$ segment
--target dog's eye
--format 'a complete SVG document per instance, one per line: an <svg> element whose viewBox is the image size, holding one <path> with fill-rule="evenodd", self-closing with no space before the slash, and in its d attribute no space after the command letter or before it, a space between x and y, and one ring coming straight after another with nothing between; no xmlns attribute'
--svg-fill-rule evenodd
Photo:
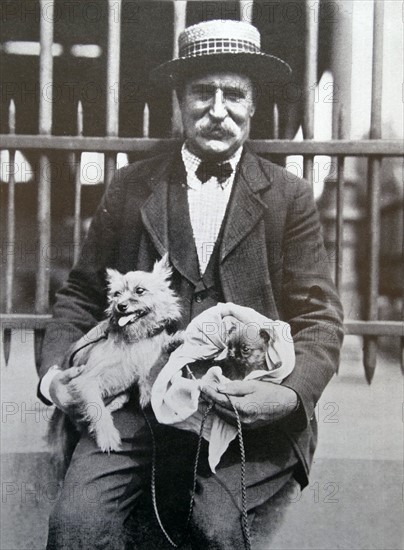
<svg viewBox="0 0 404 550"><path fill-rule="evenodd" d="M139 287L136 289L136 293L139 295L143 295L145 291L145 289L141 287Z"/></svg>
<svg viewBox="0 0 404 550"><path fill-rule="evenodd" d="M244 344L244 345L241 346L241 351L245 353L251 352L250 351L250 347Z"/></svg>
<svg viewBox="0 0 404 550"><path fill-rule="evenodd" d="M121 295L121 292L119 291L115 291L113 295L116 299L118 297Z"/></svg>

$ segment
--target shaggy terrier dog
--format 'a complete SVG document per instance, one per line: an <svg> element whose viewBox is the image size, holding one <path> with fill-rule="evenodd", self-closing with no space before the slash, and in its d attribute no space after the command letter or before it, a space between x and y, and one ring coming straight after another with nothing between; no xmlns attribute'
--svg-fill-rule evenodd
<svg viewBox="0 0 404 550"><path fill-rule="evenodd" d="M107 269L108 293L108 307L106 311L107 318L74 344L70 352L69 366L77 369L76 377L69 383L72 392L81 404L80 414L81 424L93 434L100 449L106 453L120 448L121 440L119 432L114 425L111 410L105 404L106 399L119 397L120 406L128 400L128 389L138 386L140 406L144 407L150 402L151 388L158 374L167 361L171 352L183 342L182 332L174 332L181 315L179 300L169 285L172 272L167 255L156 263L152 272L134 271L122 274L113 269ZM70 453L67 432L68 417L61 411L56 409L52 419L48 436L50 442L63 447L63 454L68 457Z"/></svg>

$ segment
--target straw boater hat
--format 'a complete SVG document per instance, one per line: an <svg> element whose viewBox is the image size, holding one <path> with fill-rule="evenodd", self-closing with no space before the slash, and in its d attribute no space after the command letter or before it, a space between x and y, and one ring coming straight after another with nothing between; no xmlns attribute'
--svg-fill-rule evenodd
<svg viewBox="0 0 404 550"><path fill-rule="evenodd" d="M248 76L255 82L282 82L287 80L291 73L291 68L286 62L279 58L261 51L259 31L252 25L245 22L230 20L211 20L188 27L179 35L179 57L163 64L154 69L151 74L151 78L155 83L176 85L186 77L206 71L234 71Z"/></svg>

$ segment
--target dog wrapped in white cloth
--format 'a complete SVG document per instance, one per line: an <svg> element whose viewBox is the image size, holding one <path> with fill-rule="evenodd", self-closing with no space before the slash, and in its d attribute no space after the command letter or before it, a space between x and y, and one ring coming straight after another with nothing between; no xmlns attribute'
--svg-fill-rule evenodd
<svg viewBox="0 0 404 550"><path fill-rule="evenodd" d="M152 388L151 404L157 419L160 423L172 425L178 428L199 433L203 414L206 409L206 404L200 400L201 387L208 384L226 383L230 379L225 377L220 366L215 366L215 361L221 366L224 359L234 354L234 350L229 354L231 335L235 329L243 331L243 337L253 343L264 332L269 336L264 338L265 348L265 359L261 364L257 362L259 370L248 368L248 359L240 364L247 365L245 380L257 379L273 383L279 384L294 370L295 360L294 347L289 325L283 321L269 319L252 309L230 303L220 303L195 317L184 332L184 343L172 353L169 360L159 374ZM203 436L209 443L209 467L214 472L229 444L237 436L237 429L212 412L205 422ZM213 364L200 379L187 376L185 371L192 371L192 363L213 359ZM263 349L262 342L257 348Z"/></svg>

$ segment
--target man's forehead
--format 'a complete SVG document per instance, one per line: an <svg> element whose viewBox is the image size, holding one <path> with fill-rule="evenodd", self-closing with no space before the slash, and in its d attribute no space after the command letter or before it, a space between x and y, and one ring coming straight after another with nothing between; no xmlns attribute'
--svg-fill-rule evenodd
<svg viewBox="0 0 404 550"><path fill-rule="evenodd" d="M227 86L233 87L248 86L252 86L252 81L248 76L232 72L222 71L224 72L211 72L196 76L187 79L186 84L193 86L196 85L212 86L220 88Z"/></svg>

